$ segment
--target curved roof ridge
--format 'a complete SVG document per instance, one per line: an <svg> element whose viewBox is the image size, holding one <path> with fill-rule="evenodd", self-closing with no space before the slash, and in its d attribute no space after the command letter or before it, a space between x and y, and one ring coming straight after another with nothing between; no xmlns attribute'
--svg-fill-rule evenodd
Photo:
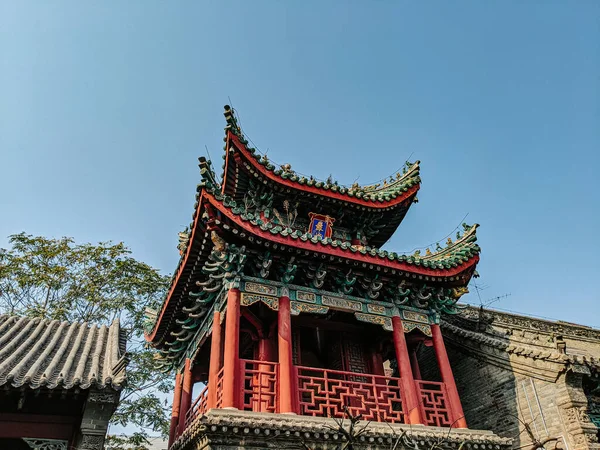
<svg viewBox="0 0 600 450"><path fill-rule="evenodd" d="M385 207L386 202L397 200L394 204L404 202L403 195L412 187L420 184L419 169L420 171L419 161L413 164L407 163L407 173L396 174L397 179L387 185L387 176L383 182L383 187L379 188L380 184L361 186L355 183L348 187L340 184L330 178L325 181L318 180L312 176L308 177L295 172L289 164L280 165L279 168L269 160L267 156L258 154L256 149L248 146L248 141L243 134L235 116L235 112L229 105L225 105L224 115L227 122L225 139L226 143L225 151L229 151L228 144L232 135L235 146L242 153L248 152L245 156L249 162L258 167L262 167L272 180L278 179L286 183L293 183L299 189L304 190L305 188L316 189L313 193L317 192L322 196L340 195L351 203L358 203L362 206L377 208ZM223 183L226 186L227 174L227 166L229 159L226 152L222 175Z"/></svg>

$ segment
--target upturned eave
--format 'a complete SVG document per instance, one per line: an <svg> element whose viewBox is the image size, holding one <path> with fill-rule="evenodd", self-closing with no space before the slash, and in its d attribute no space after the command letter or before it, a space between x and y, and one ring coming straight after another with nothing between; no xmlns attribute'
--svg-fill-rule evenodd
<svg viewBox="0 0 600 450"><path fill-rule="evenodd" d="M420 187L419 162L415 163L401 179L380 189L362 190L355 193L351 188L333 185L310 179L306 181L296 175L282 176L269 161L261 163L259 159L236 134L228 130L226 136L226 149L225 166L223 174L223 193L231 195L236 193L236 182L235 178L244 168L244 163L249 165L254 170L270 182L295 191L301 195L316 196L324 199L345 203L349 205L378 212L395 208L402 205L409 199L411 203Z"/></svg>

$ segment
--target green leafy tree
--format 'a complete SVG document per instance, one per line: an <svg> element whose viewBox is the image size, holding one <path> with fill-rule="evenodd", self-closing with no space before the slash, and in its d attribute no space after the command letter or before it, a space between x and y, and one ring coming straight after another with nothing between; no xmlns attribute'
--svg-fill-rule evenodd
<svg viewBox="0 0 600 450"><path fill-rule="evenodd" d="M50 239L21 233L9 237L10 249L0 249L0 313L15 314L59 320L109 324L116 318L120 319L122 328L126 331L130 361L127 371L128 382L121 395L121 401L110 425L119 425L137 430L124 436L109 436L106 447L114 449L143 449L149 432L168 434L168 406L160 397L160 393L172 392L171 378L156 371L153 366L153 352L145 346L143 335L144 312L147 307L156 308L161 304L170 280L150 266L133 258L129 249L122 243L101 242L97 244L78 244L71 238Z"/></svg>

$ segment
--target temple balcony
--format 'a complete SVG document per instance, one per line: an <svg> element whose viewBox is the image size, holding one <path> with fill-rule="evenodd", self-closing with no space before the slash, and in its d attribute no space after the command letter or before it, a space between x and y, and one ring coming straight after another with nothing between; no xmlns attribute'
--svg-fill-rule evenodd
<svg viewBox="0 0 600 450"><path fill-rule="evenodd" d="M404 396L402 380L398 377L384 376L293 365L295 382L294 390L294 413L304 416L338 418L359 417L363 420L404 424L410 423L403 401ZM239 395L236 402L240 410L265 413L279 413L279 363L241 359L239 372L240 388L236 390ZM448 427L453 426L453 412L447 397L446 386L442 382L415 380L414 384L419 400L419 411L425 426ZM187 429L198 417L208 413L208 400L209 388L205 386L186 414L185 424ZM215 409L222 408L222 395L218 390ZM217 380L218 387L222 386L222 369Z"/></svg>
<svg viewBox="0 0 600 450"><path fill-rule="evenodd" d="M230 289L224 319L219 311L214 311L211 336L194 359L186 359L185 368L177 377L171 429L171 445L180 442L216 411L235 411L275 417L291 415L297 418L321 418L330 420L351 419L402 426L406 425L440 429L467 429L466 423L439 326L434 323L403 322L401 314L382 324L358 322L355 315L341 310L331 310L326 314L298 314L293 317L289 297L280 297L275 304L263 295L263 301L254 302L254 297L245 297L236 289ZM201 383L204 388L192 402L194 383ZM419 318L407 314L407 318Z"/></svg>

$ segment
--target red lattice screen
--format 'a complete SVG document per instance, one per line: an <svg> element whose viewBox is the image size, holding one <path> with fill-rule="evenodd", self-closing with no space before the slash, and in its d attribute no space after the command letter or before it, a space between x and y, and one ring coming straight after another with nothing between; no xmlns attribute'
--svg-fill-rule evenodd
<svg viewBox="0 0 600 450"><path fill-rule="evenodd" d="M366 375L340 371L306 367L296 367L297 371L300 411L301 415L344 418L345 414L345 406L353 416L362 415L362 419L384 422L404 423L404 416L402 408L400 379L373 375Z"/></svg>
<svg viewBox="0 0 600 450"><path fill-rule="evenodd" d="M250 360L240 360L241 378L242 383L241 396L241 402L243 410L258 412L276 412L277 408L277 387L278 363Z"/></svg>
<svg viewBox="0 0 600 450"><path fill-rule="evenodd" d="M444 383L419 380L415 380L419 393L421 410L423 419L426 425L433 426L448 427L452 425L451 419L450 408L446 393L446 388Z"/></svg>

